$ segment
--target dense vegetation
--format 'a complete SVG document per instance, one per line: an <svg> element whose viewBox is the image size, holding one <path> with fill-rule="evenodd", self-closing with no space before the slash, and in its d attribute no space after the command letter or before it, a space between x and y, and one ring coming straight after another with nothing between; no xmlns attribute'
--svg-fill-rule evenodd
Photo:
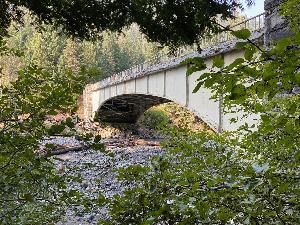
<svg viewBox="0 0 300 225"><path fill-rule="evenodd" d="M166 132L173 138L164 144L168 151L166 156L154 159L150 168L137 165L119 171L121 180L133 181L137 187L127 190L124 196L116 196L112 199L107 200L113 220L102 221L103 224L300 224L300 218L300 186L299 177L300 173L299 154L300 139L299 135L300 127L299 118L300 109L299 88L300 82L299 78L300 50L299 14L294 9L300 2L292 0L284 3L281 8L282 14L290 20L290 25L293 32L291 37L282 39L266 49L249 42L250 32L245 30L232 33L242 40L236 46L245 50L244 57L236 59L232 64L224 65L223 57L215 57L213 64L213 68L199 76L198 84L194 91L198 91L200 87L210 88L215 94L214 98L218 98L220 94L224 96L224 105L229 112L244 110L246 115L253 113L260 114L261 123L256 126L249 127L247 123L240 128L239 132L216 135L212 135L205 133L194 133L188 130L167 128ZM195 58L185 61L192 64L187 74L193 76L194 72L206 69L203 58Z"/></svg>
<svg viewBox="0 0 300 225"><path fill-rule="evenodd" d="M174 126L180 128L185 128L194 131L210 131L212 134L213 132L209 127L209 126L192 112L188 110L188 109L177 104L172 102L152 107L145 112L139 119L137 122L137 125L142 128L152 129L156 131L160 132L161 128L163 128L169 125Z"/></svg>
<svg viewBox="0 0 300 225"><path fill-rule="evenodd" d="M54 24L63 28L67 32L78 37L84 37L91 38L106 30L120 31L124 27L136 22L151 41L174 46L185 44L194 44L205 31L217 32L219 29L216 22L218 20L217 15L221 15L223 19L227 19L233 16L235 10L242 5L235 0L204 0L162 1L136 0L118 0L114 1L106 0L92 0L84 3L80 0L68 1L52 0L54 1L43 0L38 2L27 0L2 0L0 5L0 33L6 33L6 29L12 20L20 20L22 15L21 7L25 7L35 13L39 21ZM251 0L245 0L250 4L254 1Z"/></svg>
<svg viewBox="0 0 300 225"><path fill-rule="evenodd" d="M37 27L33 22L35 17L25 10L26 13L23 18L23 24L14 22L8 29L8 36L4 39L7 43L7 46L22 52L23 57L12 55L4 55L0 56L0 63L2 70L2 82L6 82L13 81L17 76L17 71L25 65L34 64L56 73L64 74L65 70L70 70L76 75L83 66L95 75L91 78L98 80L131 67L154 57L159 53L156 43L149 43L141 32L136 24L124 29L122 34L113 33L108 31L101 34L101 39L90 41L85 41L70 37L63 33L55 30L53 26L44 24Z"/></svg>
<svg viewBox="0 0 300 225"><path fill-rule="evenodd" d="M165 44L196 44L203 33L221 31L215 15L222 14L224 18L230 17L238 4L234 1L88 1L84 8L81 1L0 1L0 34L12 34L12 38L1 39L1 73L9 77L13 74L18 74L7 84L1 85L0 112L0 221L4 224L50 224L58 221L67 204L82 204L87 210L95 205L107 205L110 209L111 220L101 222L105 224L300 224L299 181L299 129L299 117L300 53L299 14L296 6L300 4L299 0L285 0L281 12L289 21L293 35L265 48L248 43L249 31L243 30L232 33L243 41L237 46L245 50L245 58L240 58L225 66L221 56L214 59L213 69L200 76L196 92L202 85L215 91L215 97L224 96L224 105L230 110L241 108L247 113L259 113L262 122L256 127L243 126L239 133L226 133L219 135L204 133L194 133L189 130L168 128L167 132L171 139L164 145L168 150L166 156L154 159L151 167L134 166L120 171L119 178L134 182L137 186L112 199L105 199L100 194L98 199L84 199L77 190L67 190L65 183L68 179L80 179L66 175L59 175L48 155L39 154L40 140L54 134L63 132L64 128L74 129L74 123L78 121L75 115L58 124L48 127L44 122L45 116L67 111L72 115L76 110L76 101L86 81L95 75L106 74L107 64L102 65L103 61L112 59L109 54L131 53L130 40L116 38L114 33L102 33L104 41L94 42L79 41L74 37L89 37L107 29L120 30L123 26L136 22L149 39ZM20 20L23 9L17 6L27 6L42 21L55 27L43 24L36 28L30 24L8 29L12 19ZM207 68L202 58L196 58L185 61L191 65L188 74ZM84 133L82 138L93 141L92 148L103 151L99 136L94 137ZM138 50L129 58L134 64L148 55ZM54 27L73 34L73 39L65 36ZM122 70L109 61L109 70ZM123 50L112 50L120 45L115 43L125 43ZM98 51L105 56L97 58L94 54ZM45 152L49 151L53 146L47 144ZM85 53L78 57L79 47ZM128 61L115 64L128 66ZM10 67L8 60L19 67ZM37 33L38 28L45 31Z"/></svg>

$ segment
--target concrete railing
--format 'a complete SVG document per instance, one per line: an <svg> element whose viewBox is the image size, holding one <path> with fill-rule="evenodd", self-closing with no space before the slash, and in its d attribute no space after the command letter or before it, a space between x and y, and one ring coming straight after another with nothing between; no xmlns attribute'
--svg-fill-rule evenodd
<svg viewBox="0 0 300 225"><path fill-rule="evenodd" d="M250 30L251 32L260 31L264 29L265 23L264 24L265 13L263 13L243 21L234 25L230 27L230 30L235 31L240 30L245 28ZM235 39L234 35L231 34L231 31L225 31L223 32L216 34L218 35L207 36L201 40L201 47L203 48L208 47L219 44Z"/></svg>

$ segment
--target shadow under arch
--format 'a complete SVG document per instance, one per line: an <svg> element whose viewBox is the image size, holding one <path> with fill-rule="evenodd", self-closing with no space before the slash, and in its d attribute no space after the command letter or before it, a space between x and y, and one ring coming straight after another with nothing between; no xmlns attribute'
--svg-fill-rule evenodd
<svg viewBox="0 0 300 225"><path fill-rule="evenodd" d="M172 101L168 99L156 96L151 95L139 94L126 94L122 95L116 96L105 101L99 108L95 116L95 118L99 119L104 122L113 123L135 123L138 119L145 111L154 106Z"/></svg>

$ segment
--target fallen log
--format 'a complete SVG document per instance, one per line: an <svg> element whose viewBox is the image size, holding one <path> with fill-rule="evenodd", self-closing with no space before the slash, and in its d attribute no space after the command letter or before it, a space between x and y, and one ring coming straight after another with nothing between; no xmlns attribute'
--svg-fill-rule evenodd
<svg viewBox="0 0 300 225"><path fill-rule="evenodd" d="M47 156L59 155L64 154L70 152L74 152L86 150L90 148L90 146L84 145L79 145L81 146L67 147L61 148L63 147L57 148L55 149L50 152L48 152Z"/></svg>
<svg viewBox="0 0 300 225"><path fill-rule="evenodd" d="M158 141L148 141L143 139L139 139L134 142L135 145L148 146L160 146L160 142Z"/></svg>

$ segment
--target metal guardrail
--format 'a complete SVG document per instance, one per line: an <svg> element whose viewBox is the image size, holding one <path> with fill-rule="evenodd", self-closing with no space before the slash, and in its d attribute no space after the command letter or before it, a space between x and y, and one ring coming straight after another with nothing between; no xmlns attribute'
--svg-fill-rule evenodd
<svg viewBox="0 0 300 225"><path fill-rule="evenodd" d="M186 47L179 48L175 55L176 56L171 57L167 55L160 55L155 57L140 64L134 66L124 71L115 74L101 81L102 82L107 84L114 83L122 77L124 80L129 77L135 77L135 76L157 64L160 64L181 56L194 51L197 51L197 46L188 46ZM230 27L230 30L236 31L244 28L248 29L252 32L256 32L261 31L264 27L264 19L265 13L262 13ZM235 38L231 33L231 31L225 31L218 34L205 37L201 41L201 48L212 47L225 42L235 39Z"/></svg>

